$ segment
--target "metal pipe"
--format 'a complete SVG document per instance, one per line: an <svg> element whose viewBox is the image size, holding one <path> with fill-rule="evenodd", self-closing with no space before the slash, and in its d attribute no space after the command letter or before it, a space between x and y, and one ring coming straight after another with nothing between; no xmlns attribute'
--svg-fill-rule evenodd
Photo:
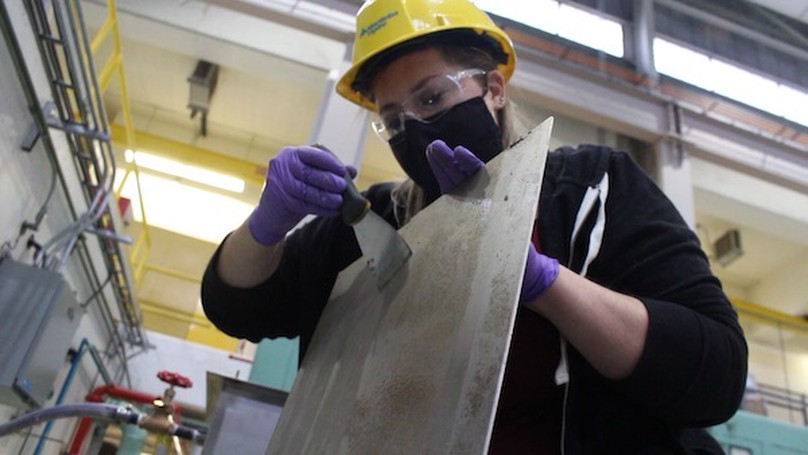
<svg viewBox="0 0 808 455"><path fill-rule="evenodd" d="M121 335L118 329L109 304L104 293L100 292L97 296L101 298L101 305L98 305L102 320L109 333L110 341L115 348L114 354L117 354L120 359L127 385L131 385L131 380L129 376L126 354L126 348ZM102 285L101 281L92 265L92 260L89 255L89 251L84 239L80 243L82 247L80 251L79 258L86 275L91 279L91 286L98 290Z"/></svg>
<svg viewBox="0 0 808 455"><path fill-rule="evenodd" d="M633 32L631 35L631 46L634 61L639 72L649 77L650 80L657 81L658 77L654 64L653 47L653 38L655 34L655 28L653 0L634 0L633 5L634 18L633 25Z"/></svg>
<svg viewBox="0 0 808 455"><path fill-rule="evenodd" d="M77 353L73 357L70 368L61 388L54 405L61 405L68 389L74 377L76 371L83 355L88 345L87 338L81 340ZM34 455L39 455L44 447L45 441L52 427L52 421L48 421L42 433L34 451Z"/></svg>
<svg viewBox="0 0 808 455"><path fill-rule="evenodd" d="M105 418L127 423L138 423L140 418L140 414L133 410L125 407L106 404L92 403L80 403L55 406L41 409L33 411L4 424L0 425L0 437L13 433L27 427L41 423L43 421L69 417L84 416L92 416L98 418Z"/></svg>
<svg viewBox="0 0 808 455"><path fill-rule="evenodd" d="M55 402L55 405L61 405L74 378L85 352L90 351L97 368L102 377L109 383L111 379L97 352L96 348L85 338L81 342L78 349L71 360L71 366L65 379ZM53 424L53 420L49 420L44 428L36 447L34 453L36 455L40 454L44 446Z"/></svg>

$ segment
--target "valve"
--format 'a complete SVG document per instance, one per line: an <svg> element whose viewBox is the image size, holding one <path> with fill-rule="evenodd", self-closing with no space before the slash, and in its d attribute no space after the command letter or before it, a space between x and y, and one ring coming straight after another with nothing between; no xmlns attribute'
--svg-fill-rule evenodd
<svg viewBox="0 0 808 455"><path fill-rule="evenodd" d="M173 386L184 388L189 388L193 385L192 381L188 378L177 373L166 371L164 370L157 373L157 377L162 381L167 383Z"/></svg>
<svg viewBox="0 0 808 455"><path fill-rule="evenodd" d="M153 412L142 422L141 427L151 431L156 431L158 434L155 444L155 453L166 454L183 454L179 445L179 441L175 435L179 426L177 421L175 421L175 410L173 399L175 396L175 387L186 388L192 387L192 381L188 378L177 373L166 371L164 370L157 373L158 378L170 386L166 389L161 399L155 400Z"/></svg>
<svg viewBox="0 0 808 455"><path fill-rule="evenodd" d="M163 398L154 404L159 408L165 408L165 411L169 414L173 414L173 398L176 396L175 387L186 388L190 388L192 385L192 381L188 378L177 373L164 370L157 373L157 377L162 381L170 385L164 392Z"/></svg>

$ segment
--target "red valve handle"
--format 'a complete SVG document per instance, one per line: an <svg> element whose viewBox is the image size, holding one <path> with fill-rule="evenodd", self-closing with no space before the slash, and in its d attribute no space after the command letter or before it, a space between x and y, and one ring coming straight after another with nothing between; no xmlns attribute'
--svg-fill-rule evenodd
<svg viewBox="0 0 808 455"><path fill-rule="evenodd" d="M188 388L192 387L193 383L190 379L177 373L170 372L165 370L157 373L157 377L162 381L177 387Z"/></svg>

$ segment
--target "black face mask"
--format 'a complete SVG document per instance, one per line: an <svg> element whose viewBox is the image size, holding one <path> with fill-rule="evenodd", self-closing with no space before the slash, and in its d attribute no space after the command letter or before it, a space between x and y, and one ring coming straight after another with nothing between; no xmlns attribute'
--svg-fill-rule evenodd
<svg viewBox="0 0 808 455"><path fill-rule="evenodd" d="M394 155L408 176L425 191L425 196L428 203L433 201L441 195L438 183L431 170L426 157L426 147L436 139L441 139L452 148L462 144L484 162L488 162L503 150L500 127L496 124L482 97L476 97L454 106L434 122L426 123L413 119L405 120L405 130L389 140Z"/></svg>

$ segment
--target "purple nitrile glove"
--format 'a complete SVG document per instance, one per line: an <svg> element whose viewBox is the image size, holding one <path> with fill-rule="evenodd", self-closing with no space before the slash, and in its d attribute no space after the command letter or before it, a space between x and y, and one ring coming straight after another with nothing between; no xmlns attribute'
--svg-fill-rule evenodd
<svg viewBox="0 0 808 455"><path fill-rule="evenodd" d="M520 301L524 303L534 300L546 291L555 281L559 274L559 264L557 260L540 253L536 250L535 246L531 243L528 254L527 262L520 297Z"/></svg>
<svg viewBox="0 0 808 455"><path fill-rule="evenodd" d="M331 217L339 215L343 200L341 194L346 187L344 176L347 172L352 177L356 175L356 169L342 164L336 156L329 152L311 146L285 147L270 163L265 186L258 205L250 216L248 223L251 234L256 241L265 246L273 245L281 241L287 232L309 214Z"/></svg>
<svg viewBox="0 0 808 455"><path fill-rule="evenodd" d="M462 146L458 146L452 149L442 140L435 140L427 146L426 152L427 160L438 183L442 193L447 193L478 171L484 166L484 162L466 148Z"/></svg>
<svg viewBox="0 0 808 455"><path fill-rule="evenodd" d="M484 163L479 158L466 148L462 146L458 146L452 149L442 140L436 140L428 145L426 152L427 159L439 185L442 193L447 193L483 167ZM531 243L520 297L520 302L528 302L540 296L557 279L559 272L559 264L557 260L544 255L538 252Z"/></svg>

